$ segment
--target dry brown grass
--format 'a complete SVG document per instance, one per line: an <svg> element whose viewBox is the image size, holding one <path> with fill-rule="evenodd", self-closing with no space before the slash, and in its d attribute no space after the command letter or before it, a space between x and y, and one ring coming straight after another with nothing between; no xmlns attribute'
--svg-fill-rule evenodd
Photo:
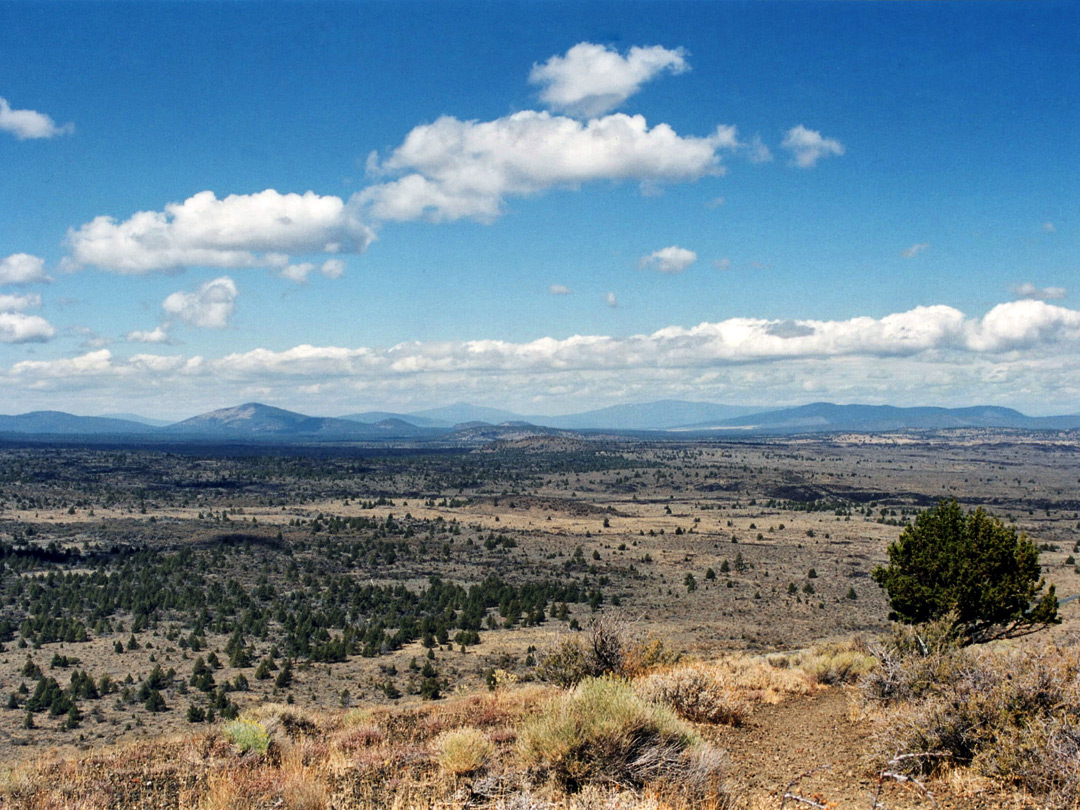
<svg viewBox="0 0 1080 810"><path fill-rule="evenodd" d="M464 726L443 732L435 741L436 757L443 772L454 777L459 777L475 773L483 769L494 756L496 749L494 744L485 733L472 726Z"/></svg>
<svg viewBox="0 0 1080 810"><path fill-rule="evenodd" d="M741 724L749 710L748 702L742 698L738 689L725 679L717 666L701 663L691 663L653 672L634 681L634 688L644 699L669 707L684 719L697 723L713 723L737 726Z"/></svg>
<svg viewBox="0 0 1080 810"><path fill-rule="evenodd" d="M817 644L792 656L790 665L804 672L814 684L831 685L854 683L869 673L876 667L878 662L875 656L871 654L866 644L859 639Z"/></svg>
<svg viewBox="0 0 1080 810"><path fill-rule="evenodd" d="M788 697L811 694L817 686L803 670L777 667L761 656L734 655L722 658L713 665L721 677L735 688L748 700L775 704Z"/></svg>
<svg viewBox="0 0 1080 810"><path fill-rule="evenodd" d="M926 635L933 643L911 646L904 644L915 630L899 631L881 647L881 666L866 678L861 696L875 727L872 739L873 754L882 762L899 753L942 752L946 757L914 757L901 763L904 773L932 773L946 764L974 776L989 777L1001 784L1014 784L1060 808L1080 808L1080 644L1050 642L989 646L979 649L963 648L935 640L933 627Z"/></svg>
<svg viewBox="0 0 1080 810"><path fill-rule="evenodd" d="M271 807L286 810L374 810L463 806L479 795L492 807L547 809L597 807L634 809L720 805L721 755L657 707L638 701L626 686L614 687L648 717L671 718L657 745L636 747L628 764L640 791L614 790L604 769L578 773L575 787L583 792L570 794L543 775L553 770L522 754L521 736L543 719L548 708L561 693L549 687L530 686L450 699L440 703L344 712L312 712L281 704L264 704L243 714L244 728L267 734L267 747L237 745L237 733L227 734L224 724L183 738L153 740L110 747L91 754L48 753L0 772L0 807L13 810L132 810L150 807L166 810L242 810ZM602 708L593 718L612 718Z"/></svg>

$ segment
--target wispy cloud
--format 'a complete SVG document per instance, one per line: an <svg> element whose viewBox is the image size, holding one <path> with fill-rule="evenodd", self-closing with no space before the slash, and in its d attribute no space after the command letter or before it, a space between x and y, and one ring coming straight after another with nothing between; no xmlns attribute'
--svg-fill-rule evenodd
<svg viewBox="0 0 1080 810"><path fill-rule="evenodd" d="M929 243L916 243L901 251L900 255L904 258L912 258L926 251L930 247Z"/></svg>
<svg viewBox="0 0 1080 810"><path fill-rule="evenodd" d="M1043 300L1052 300L1063 299L1067 297L1066 289L1062 287L1038 287L1030 282L1026 282L1018 285L1013 285L1010 289L1017 298Z"/></svg>
<svg viewBox="0 0 1080 810"><path fill-rule="evenodd" d="M548 290L550 294L558 296L565 296L571 294L571 289L567 286L560 284L554 284L549 286Z"/></svg>
<svg viewBox="0 0 1080 810"><path fill-rule="evenodd" d="M752 163L758 164L772 161L773 157L771 151L758 135L755 135L746 146L748 160Z"/></svg>
<svg viewBox="0 0 1080 810"><path fill-rule="evenodd" d="M831 155L840 156L846 152L844 146L837 140L823 137L820 132L811 130L800 124L787 131L781 146L792 153L794 164L801 168L813 168L820 159Z"/></svg>

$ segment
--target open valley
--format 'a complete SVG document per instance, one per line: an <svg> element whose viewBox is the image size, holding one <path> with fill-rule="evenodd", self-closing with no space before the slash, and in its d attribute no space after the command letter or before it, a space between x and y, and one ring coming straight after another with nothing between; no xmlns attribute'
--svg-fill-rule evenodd
<svg viewBox="0 0 1080 810"><path fill-rule="evenodd" d="M1039 543L1044 573L1062 599L1080 592L1074 556L1080 539L1079 434L967 430L744 441L643 442L622 438L529 437L466 447L312 445L285 447L4 446L0 451L0 527L3 651L0 655L0 757L9 762L191 733L268 704L285 704L302 711L337 712L429 705L488 693L495 684L539 682L541 657L570 635L586 635L595 616L617 616L636 640L687 660L712 660L727 654L795 654L825 641L873 640L888 628L888 603L870 574L914 515L946 498L989 511ZM1076 602L1062 604L1060 638L1077 629ZM53 705L39 687L52 679L68 696Z"/></svg>

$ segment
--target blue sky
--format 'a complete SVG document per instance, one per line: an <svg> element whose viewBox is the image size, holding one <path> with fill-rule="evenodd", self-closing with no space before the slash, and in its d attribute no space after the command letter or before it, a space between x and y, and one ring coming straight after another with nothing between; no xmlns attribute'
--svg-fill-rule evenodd
<svg viewBox="0 0 1080 810"><path fill-rule="evenodd" d="M1080 10L1072 3L727 3L160 3L0 3L0 413L53 408L88 414L128 411L175 418L252 399L329 416L371 409L412 410L459 401L551 414L664 398L779 406L821 400L919 405L1002 404L1034 414L1080 412L1080 313L1075 302L1080 260Z"/></svg>

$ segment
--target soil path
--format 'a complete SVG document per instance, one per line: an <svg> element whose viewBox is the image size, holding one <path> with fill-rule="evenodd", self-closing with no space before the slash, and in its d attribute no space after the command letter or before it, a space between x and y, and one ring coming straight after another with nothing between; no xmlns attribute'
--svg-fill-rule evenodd
<svg viewBox="0 0 1080 810"><path fill-rule="evenodd" d="M779 808L785 790L829 807L845 810L865 810L872 805L876 781L866 775L860 763L868 730L849 721L849 694L841 688L830 688L811 696L788 699L776 705L757 705L742 728L719 729L717 743L728 750L735 778L756 801L756 806ZM794 808L811 806L789 799L786 806Z"/></svg>
<svg viewBox="0 0 1080 810"><path fill-rule="evenodd" d="M757 705L741 728L715 728L711 739L728 752L734 781L750 799L753 810L780 810L785 790L817 805L788 798L784 810L801 810L814 806L836 810L871 810L878 787L877 778L867 770L866 757L870 724L851 721L849 712L850 690L834 687L810 696L792 698L775 705ZM992 791L985 793L970 788L959 796L946 780L932 780L933 800L914 787L886 780L878 798L878 810L949 810L1018 807Z"/></svg>

